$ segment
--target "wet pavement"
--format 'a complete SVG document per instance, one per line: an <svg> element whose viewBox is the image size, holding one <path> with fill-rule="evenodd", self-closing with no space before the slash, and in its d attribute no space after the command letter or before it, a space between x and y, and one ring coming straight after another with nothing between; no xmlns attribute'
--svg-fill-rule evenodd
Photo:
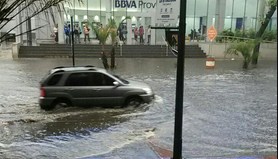
<svg viewBox="0 0 278 159"><path fill-rule="evenodd" d="M149 84L156 93L156 100L151 104L142 106L138 108L127 108L123 109L115 108L61 108L48 112L41 110L38 105L39 87L39 82L49 69L58 66L68 66L72 64L72 59L24 59L12 60L8 58L0 58L0 158L93 158L148 159L157 158L149 142L166 150L172 150L173 142L175 95L176 59L117 59L117 68L113 72L127 79L142 81ZM250 156L256 159L263 156L276 156L277 150L277 61L259 61L258 67L245 70L241 68L242 60L217 60L215 69L205 69L205 59L185 59L184 119L183 124L183 157L188 158L238 158L244 156ZM101 61L97 59L76 59L76 65L93 65L102 67Z"/></svg>

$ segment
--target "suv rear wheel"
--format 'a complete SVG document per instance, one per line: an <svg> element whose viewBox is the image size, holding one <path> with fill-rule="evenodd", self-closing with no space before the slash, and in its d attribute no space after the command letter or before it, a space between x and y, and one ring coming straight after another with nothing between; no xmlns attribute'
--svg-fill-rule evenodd
<svg viewBox="0 0 278 159"><path fill-rule="evenodd" d="M134 96L127 98L127 99L125 103L124 107L129 107L129 106L133 107L137 107L141 105L143 101L142 100L140 97L136 96Z"/></svg>
<svg viewBox="0 0 278 159"><path fill-rule="evenodd" d="M54 108L67 107L71 106L70 102L66 99L56 99L53 103L52 105L51 103L51 108L54 109Z"/></svg>

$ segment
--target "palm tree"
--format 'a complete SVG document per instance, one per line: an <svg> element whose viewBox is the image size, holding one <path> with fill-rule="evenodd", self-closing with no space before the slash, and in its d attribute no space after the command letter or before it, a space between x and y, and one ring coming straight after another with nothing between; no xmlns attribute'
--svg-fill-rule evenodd
<svg viewBox="0 0 278 159"><path fill-rule="evenodd" d="M108 26L110 29L110 35L112 43L111 57L110 68L113 69L115 68L115 46L117 39L116 41L117 35L117 29L118 31L117 26L115 20L113 18L109 18L111 19L108 19Z"/></svg>
<svg viewBox="0 0 278 159"><path fill-rule="evenodd" d="M103 27L101 23L97 22L92 21L94 22L90 23L89 23L94 31L99 41L99 44L102 45L101 50L102 61L105 68L109 67L107 60L107 55L106 57L105 49L104 47L108 38L110 34L110 27L107 25Z"/></svg>
<svg viewBox="0 0 278 159"><path fill-rule="evenodd" d="M112 43L111 58L111 68L114 69L115 67L115 46L117 41L117 37L119 28L122 24L122 23L128 19L132 19L130 18L132 17L128 16L122 20L117 27L115 20L112 18L111 17L108 21L108 25L110 28L110 35Z"/></svg>
<svg viewBox="0 0 278 159"><path fill-rule="evenodd" d="M112 44L111 57L111 61L110 68L113 69L115 68L115 48L117 36L119 34L117 34L119 26L120 26L121 26L124 21L131 18L128 16L119 23L119 25L118 27L114 19L113 18L109 18L108 20L108 24L106 26L102 27L102 26L100 23L96 22L92 22L91 25L98 38L99 41L102 46L102 52L104 52L104 45L105 45L108 38L109 37L111 38ZM94 25L95 24L97 25Z"/></svg>
<svg viewBox="0 0 278 159"><path fill-rule="evenodd" d="M28 21L33 17L39 15L39 14L48 10L50 12L50 16L53 16L53 10L54 8L58 10L59 11L63 9L64 9L63 2L71 4L68 0L1 0L0 3L0 30L4 28L8 23L16 17L20 15L20 13L24 13L26 10L30 11L28 16L29 17L24 20L11 28L4 34L0 36L0 43L6 40L6 35L21 25ZM28 30L25 32L17 35L15 36L19 36L23 34L29 33L32 31L42 28L44 26L40 26L31 30ZM77 0L81 3L83 1L81 0ZM53 21L56 18L52 18ZM56 24L56 22L53 23Z"/></svg>
<svg viewBox="0 0 278 159"><path fill-rule="evenodd" d="M244 60L243 63L243 68L246 69L247 69L251 61L252 57L252 51L255 45L255 42L252 40L248 40L250 41L236 42L234 43L227 49L226 54L237 55L237 57L240 53L241 54Z"/></svg>
<svg viewBox="0 0 278 159"><path fill-rule="evenodd" d="M268 12L267 12L265 17L261 23L261 26L256 34L256 38L257 40L261 39L271 19L271 18L275 12L277 7L277 0L268 0L268 4L269 8ZM260 46L260 42L258 42L254 47L252 60L252 64L256 65L258 61L258 58Z"/></svg>

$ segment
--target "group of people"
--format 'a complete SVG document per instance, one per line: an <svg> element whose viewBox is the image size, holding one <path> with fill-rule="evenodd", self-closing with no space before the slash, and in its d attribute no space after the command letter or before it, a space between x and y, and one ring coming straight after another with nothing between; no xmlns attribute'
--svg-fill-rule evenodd
<svg viewBox="0 0 278 159"><path fill-rule="evenodd" d="M139 28L138 30L138 27L135 27L134 30L134 38L137 43L138 41L138 35L139 37L139 42L140 44L144 44L144 32L145 32L143 27L142 24ZM147 44L150 44L151 36L151 27L149 24L147 31Z"/></svg>
<svg viewBox="0 0 278 159"><path fill-rule="evenodd" d="M193 41L196 39L199 40L199 38L201 34L201 30L199 28L197 33L196 29L192 30L194 29L191 29L191 32L188 36L190 37L190 41L194 40Z"/></svg>
<svg viewBox="0 0 278 159"><path fill-rule="evenodd" d="M86 43L87 41L90 42L90 29L87 24L83 24L83 29L82 31L81 29L78 24L75 24L73 30L73 32L71 30L71 25L69 24L64 26L64 32L65 36L66 44L71 44L71 39L72 39L71 35L73 34L74 36L74 43L77 44L81 43L80 38L80 34L81 36L83 30L84 38L84 42ZM145 31L143 26L141 25L139 28L137 27L134 28L134 38L137 43L138 41L138 36L139 38L139 42L140 44L144 44L144 37ZM119 27L118 32L119 40L124 42L125 44L126 38L127 30L126 26L123 25ZM58 43L58 27L57 23L54 27L53 32L55 33L51 36L54 37L55 42ZM147 44L150 44L151 36L151 27L149 24L147 31Z"/></svg>
<svg viewBox="0 0 278 159"><path fill-rule="evenodd" d="M81 43L80 38L81 33L82 35L82 31L78 24L75 24L72 32L71 25L69 24L64 26L64 32L65 36L66 44L71 44L71 40L72 38L71 36L73 33L74 37L74 43ZM90 29L87 24L83 24L84 41L86 44L86 41L90 42L90 38L89 33L90 33ZM51 38L52 36L57 44L58 42L58 26L56 23L53 29L53 34L51 34Z"/></svg>

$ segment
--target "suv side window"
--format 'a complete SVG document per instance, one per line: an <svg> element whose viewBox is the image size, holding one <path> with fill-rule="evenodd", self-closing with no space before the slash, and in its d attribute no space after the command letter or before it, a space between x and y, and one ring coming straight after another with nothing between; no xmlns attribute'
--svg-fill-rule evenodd
<svg viewBox="0 0 278 159"><path fill-rule="evenodd" d="M92 86L113 86L114 79L113 79L110 77L102 73L94 72L95 73L90 73L89 77L90 75L89 85Z"/></svg>
<svg viewBox="0 0 278 159"><path fill-rule="evenodd" d="M87 73L74 73L70 74L65 83L65 86L88 86L89 82L89 77Z"/></svg>
<svg viewBox="0 0 278 159"><path fill-rule="evenodd" d="M49 86L53 86L57 85L57 84L60 80L62 78L62 74L56 74L54 75L48 80L47 85Z"/></svg>

